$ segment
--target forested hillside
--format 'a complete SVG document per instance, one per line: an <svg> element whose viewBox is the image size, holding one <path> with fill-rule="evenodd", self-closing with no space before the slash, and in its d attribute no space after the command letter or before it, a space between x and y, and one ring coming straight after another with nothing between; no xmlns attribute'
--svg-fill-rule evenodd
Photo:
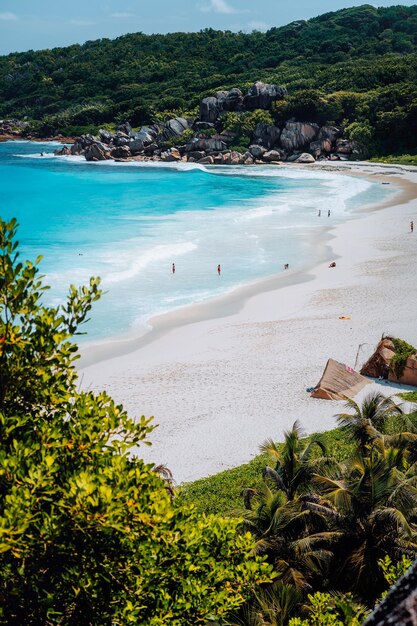
<svg viewBox="0 0 417 626"><path fill-rule="evenodd" d="M67 132L80 132L84 127L127 119L136 126L164 116L164 112L187 113L194 109L203 97L222 89L238 88L245 90L256 80L286 86L289 96L272 110L275 123L293 117L299 120L342 125L357 123L351 130L351 135L369 143L374 154L416 149L417 142L417 6L380 8L364 5L327 14L310 20L295 22L287 26L249 34L216 31L208 29L198 33L178 33L163 35L130 34L113 40L103 39L65 48L13 54L0 58L0 116L42 120L45 129L51 123Z"/></svg>

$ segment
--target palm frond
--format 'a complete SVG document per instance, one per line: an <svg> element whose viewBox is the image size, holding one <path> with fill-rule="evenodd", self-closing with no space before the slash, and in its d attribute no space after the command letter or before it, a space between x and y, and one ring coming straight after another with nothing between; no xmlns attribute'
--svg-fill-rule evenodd
<svg viewBox="0 0 417 626"><path fill-rule="evenodd" d="M322 504L311 502L306 502L305 507L312 511L321 515L326 519L329 519L333 521L337 521L341 522L343 520L343 516L339 512L332 508L328 506Z"/></svg>
<svg viewBox="0 0 417 626"><path fill-rule="evenodd" d="M411 444L417 442L417 433L409 432L402 432L392 435L384 435L384 440L386 444L392 447L401 448L405 448Z"/></svg>
<svg viewBox="0 0 417 626"><path fill-rule="evenodd" d="M272 468L268 466L266 466L263 471L262 474L263 479L268 478L272 480L278 489L282 490L284 493L286 490L286 486L282 479L282 478L278 472Z"/></svg>
<svg viewBox="0 0 417 626"><path fill-rule="evenodd" d="M263 453L266 453L277 459L281 458L280 457L280 452L275 442L271 439L267 439L259 446L259 450Z"/></svg>
<svg viewBox="0 0 417 626"><path fill-rule="evenodd" d="M305 461L310 460L310 456L314 446L318 446L321 449L323 456L327 456L327 448L325 444L324 439L322 435L318 433L311 435L310 441L300 455L301 460L305 462Z"/></svg>
<svg viewBox="0 0 417 626"><path fill-rule="evenodd" d="M391 507L384 507L386 508L375 510L371 516L371 521L382 524L383 528L389 525L391 526L393 525L401 528L405 531L408 536L412 536L412 531L408 522L406 518L402 512L395 508Z"/></svg>
<svg viewBox="0 0 417 626"><path fill-rule="evenodd" d="M256 495L257 497L258 493L256 489L250 488L246 488L242 490L241 494L243 498L244 501L244 505L246 509L251 510L252 508L252 500Z"/></svg>

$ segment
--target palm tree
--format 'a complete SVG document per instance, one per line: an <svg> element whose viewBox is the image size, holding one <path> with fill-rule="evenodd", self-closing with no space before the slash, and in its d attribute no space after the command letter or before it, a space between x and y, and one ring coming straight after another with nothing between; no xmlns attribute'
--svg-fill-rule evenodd
<svg viewBox="0 0 417 626"><path fill-rule="evenodd" d="M386 427L389 418L395 414L399 415L403 414L401 408L390 398L378 392L374 392L367 395L360 406L352 399L346 398L345 408L353 410L353 413L341 413L336 415L339 424L349 437L358 443L361 454L366 454L367 447L376 441L382 440Z"/></svg>
<svg viewBox="0 0 417 626"><path fill-rule="evenodd" d="M175 495L175 483L173 475L171 470L164 464L160 464L154 466L151 471L158 475L163 481L166 490L172 499Z"/></svg>
<svg viewBox="0 0 417 626"><path fill-rule="evenodd" d="M293 585L285 584L281 580L277 580L271 585L256 592L250 603L241 610L239 616L233 618L228 622L228 626L283 626L287 624L291 616L302 601L303 596Z"/></svg>
<svg viewBox="0 0 417 626"><path fill-rule="evenodd" d="M361 455L335 472L314 477L321 497L318 503L306 501L305 506L328 520L328 531L311 535L308 539L310 549L323 543L334 552L334 558L331 568L337 588L356 592L367 601L374 602L386 585L377 560L388 555L395 561L403 554L415 556L417 548L417 478L415 466L407 472L401 470L403 451L384 447L380 443L377 447L373 447L367 457Z"/></svg>
<svg viewBox="0 0 417 626"><path fill-rule="evenodd" d="M320 471L323 467L331 462L326 456L327 450L321 436L317 434L313 435L308 443L303 442L304 433L298 421L293 424L291 431L284 431L284 443L278 447L272 439L267 440L260 446L260 450L271 455L275 462L275 468L267 466L263 473L264 478L268 477L275 483L276 487L285 493L289 501L293 501L297 493L307 492L314 474ZM312 454L315 447L319 447L322 453L321 458L313 458Z"/></svg>
<svg viewBox="0 0 417 626"><path fill-rule="evenodd" d="M246 510L240 512L245 524L257 539L254 550L257 555L267 555L269 562L273 563L275 570L280 573L280 580L285 584L292 584L299 592L309 592L312 588L311 583L314 578L321 578L332 555L330 551L311 545L307 539L312 532L324 531L326 522L324 518L320 513L306 507L303 500L289 501L283 491L274 491L268 484L264 483L259 490L247 489L243 492Z"/></svg>

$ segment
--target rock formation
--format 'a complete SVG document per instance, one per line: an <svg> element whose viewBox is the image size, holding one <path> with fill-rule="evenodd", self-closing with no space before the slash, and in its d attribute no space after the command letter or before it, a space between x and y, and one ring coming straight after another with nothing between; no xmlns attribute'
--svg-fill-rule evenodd
<svg viewBox="0 0 417 626"><path fill-rule="evenodd" d="M332 151L332 142L327 138L324 138L311 142L309 148L315 158L317 158L324 154L330 154Z"/></svg>
<svg viewBox="0 0 417 626"><path fill-rule="evenodd" d="M240 164L293 162L310 164L317 159L346 160L354 149L353 143L344 137L341 129L334 126L322 126L306 121L288 121L278 125L258 122L249 138L250 146L247 151L238 152L232 148L241 144L247 145L248 136L226 126L224 114L232 111L239 115L257 109L269 109L274 101L285 97L287 93L284 87L258 82L252 85L245 96L239 88L218 92L201 100L199 118L192 120L176 116L164 123L144 126L135 132L128 121L118 125L115 133L101 128L97 137L90 134L83 135L76 139L70 150L70 155L84 155L87 160L94 161L111 159L125 160L186 161L210 164ZM68 150L58 150L56 154L68 154Z"/></svg>
<svg viewBox="0 0 417 626"><path fill-rule="evenodd" d="M333 145L337 138L339 138L342 133L341 129L333 126L324 126L320 128L317 139L320 140L326 139L330 141L331 145L332 143Z"/></svg>
<svg viewBox="0 0 417 626"><path fill-rule="evenodd" d="M305 148L316 138L319 132L319 128L317 124L313 124L301 122L287 122L281 134L280 141L282 147L289 153Z"/></svg>
<svg viewBox="0 0 417 626"><path fill-rule="evenodd" d="M167 162L176 162L181 161L181 155L178 149L174 148L172 148L168 150L161 153L160 157L162 161Z"/></svg>
<svg viewBox="0 0 417 626"><path fill-rule="evenodd" d="M97 141L92 143L86 148L85 153L85 157L87 161L94 161L107 160L112 158L112 156L108 146Z"/></svg>
<svg viewBox="0 0 417 626"><path fill-rule="evenodd" d="M221 91L216 94L219 110L220 112L225 111L225 112L232 111L243 111L243 95L239 88L234 88L229 91Z"/></svg>
<svg viewBox="0 0 417 626"><path fill-rule="evenodd" d="M400 372L396 372L392 366L392 360L396 353L395 345L390 337L385 337L379 343L375 351L370 358L364 365L361 370L361 374L377 378L382 378L394 382L407 385L417 386L417 352L405 359Z"/></svg>
<svg viewBox="0 0 417 626"><path fill-rule="evenodd" d="M271 148L278 144L281 134L281 130L276 126L260 122L256 126L253 134L253 138L254 143L263 145L267 148Z"/></svg>
<svg viewBox="0 0 417 626"><path fill-rule="evenodd" d="M213 123L217 120L221 113L231 111L251 111L257 109L269 109L274 101L284 98L287 94L285 87L268 84L258 81L250 88L244 97L240 89L234 88L229 91L223 91L217 92L214 96L210 96L203 99L200 104L200 112L199 121Z"/></svg>
<svg viewBox="0 0 417 626"><path fill-rule="evenodd" d="M191 152L196 150L209 151L222 151L227 149L227 145L223 138L219 135L215 135L209 138L203 137L196 137L191 140L186 147L186 152Z"/></svg>
<svg viewBox="0 0 417 626"><path fill-rule="evenodd" d="M176 117L167 121L163 126L160 133L159 138L163 141L165 141L176 137L180 137L189 127L188 121L185 119L180 117Z"/></svg>
<svg viewBox="0 0 417 626"><path fill-rule="evenodd" d="M345 155L349 155L353 152L354 148L354 145L352 141L345 139L337 139L336 142L335 150L337 154Z"/></svg>
<svg viewBox="0 0 417 626"><path fill-rule="evenodd" d="M287 91L285 87L265 83L258 81L250 88L243 100L243 105L246 110L267 109L271 106L274 101L285 98Z"/></svg>
<svg viewBox="0 0 417 626"><path fill-rule="evenodd" d="M132 138L141 140L144 144L144 145L153 143L158 135L160 131L159 127L155 125L151 126L146 126L142 127L139 131L133 133Z"/></svg>
<svg viewBox="0 0 417 626"><path fill-rule="evenodd" d="M308 153L303 153L294 161L297 163L314 163L315 161L315 157Z"/></svg>
<svg viewBox="0 0 417 626"><path fill-rule="evenodd" d="M265 161L268 162L277 161L281 161L285 160L286 156L286 154L281 150L275 149L267 151L263 154L261 158Z"/></svg>
<svg viewBox="0 0 417 626"><path fill-rule="evenodd" d="M200 112L199 117L201 122L214 123L217 119L219 117L220 111L217 98L213 96L209 97L203 98L200 104Z"/></svg>
<svg viewBox="0 0 417 626"><path fill-rule="evenodd" d="M0 120L0 137L11 138L19 138L26 135L31 125L28 122L16 119L7 119L5 120Z"/></svg>
<svg viewBox="0 0 417 626"><path fill-rule="evenodd" d="M249 146L249 151L252 156L256 159L261 159L263 156L267 151L268 150L264 147L256 144Z"/></svg>

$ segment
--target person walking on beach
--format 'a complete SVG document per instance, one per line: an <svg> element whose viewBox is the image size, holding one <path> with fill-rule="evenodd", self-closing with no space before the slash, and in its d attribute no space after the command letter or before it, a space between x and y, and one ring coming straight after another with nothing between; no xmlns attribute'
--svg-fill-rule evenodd
<svg viewBox="0 0 417 626"><path fill-rule="evenodd" d="M410 225L410 232L413 233L414 225L413 220L411 220Z"/></svg>
<svg viewBox="0 0 417 626"><path fill-rule="evenodd" d="M176 269L175 267L175 263L172 263L172 274L175 274Z"/></svg>
<svg viewBox="0 0 417 626"><path fill-rule="evenodd" d="M218 264L217 269L218 274L220 277L221 273L221 266L222 265Z"/></svg>

